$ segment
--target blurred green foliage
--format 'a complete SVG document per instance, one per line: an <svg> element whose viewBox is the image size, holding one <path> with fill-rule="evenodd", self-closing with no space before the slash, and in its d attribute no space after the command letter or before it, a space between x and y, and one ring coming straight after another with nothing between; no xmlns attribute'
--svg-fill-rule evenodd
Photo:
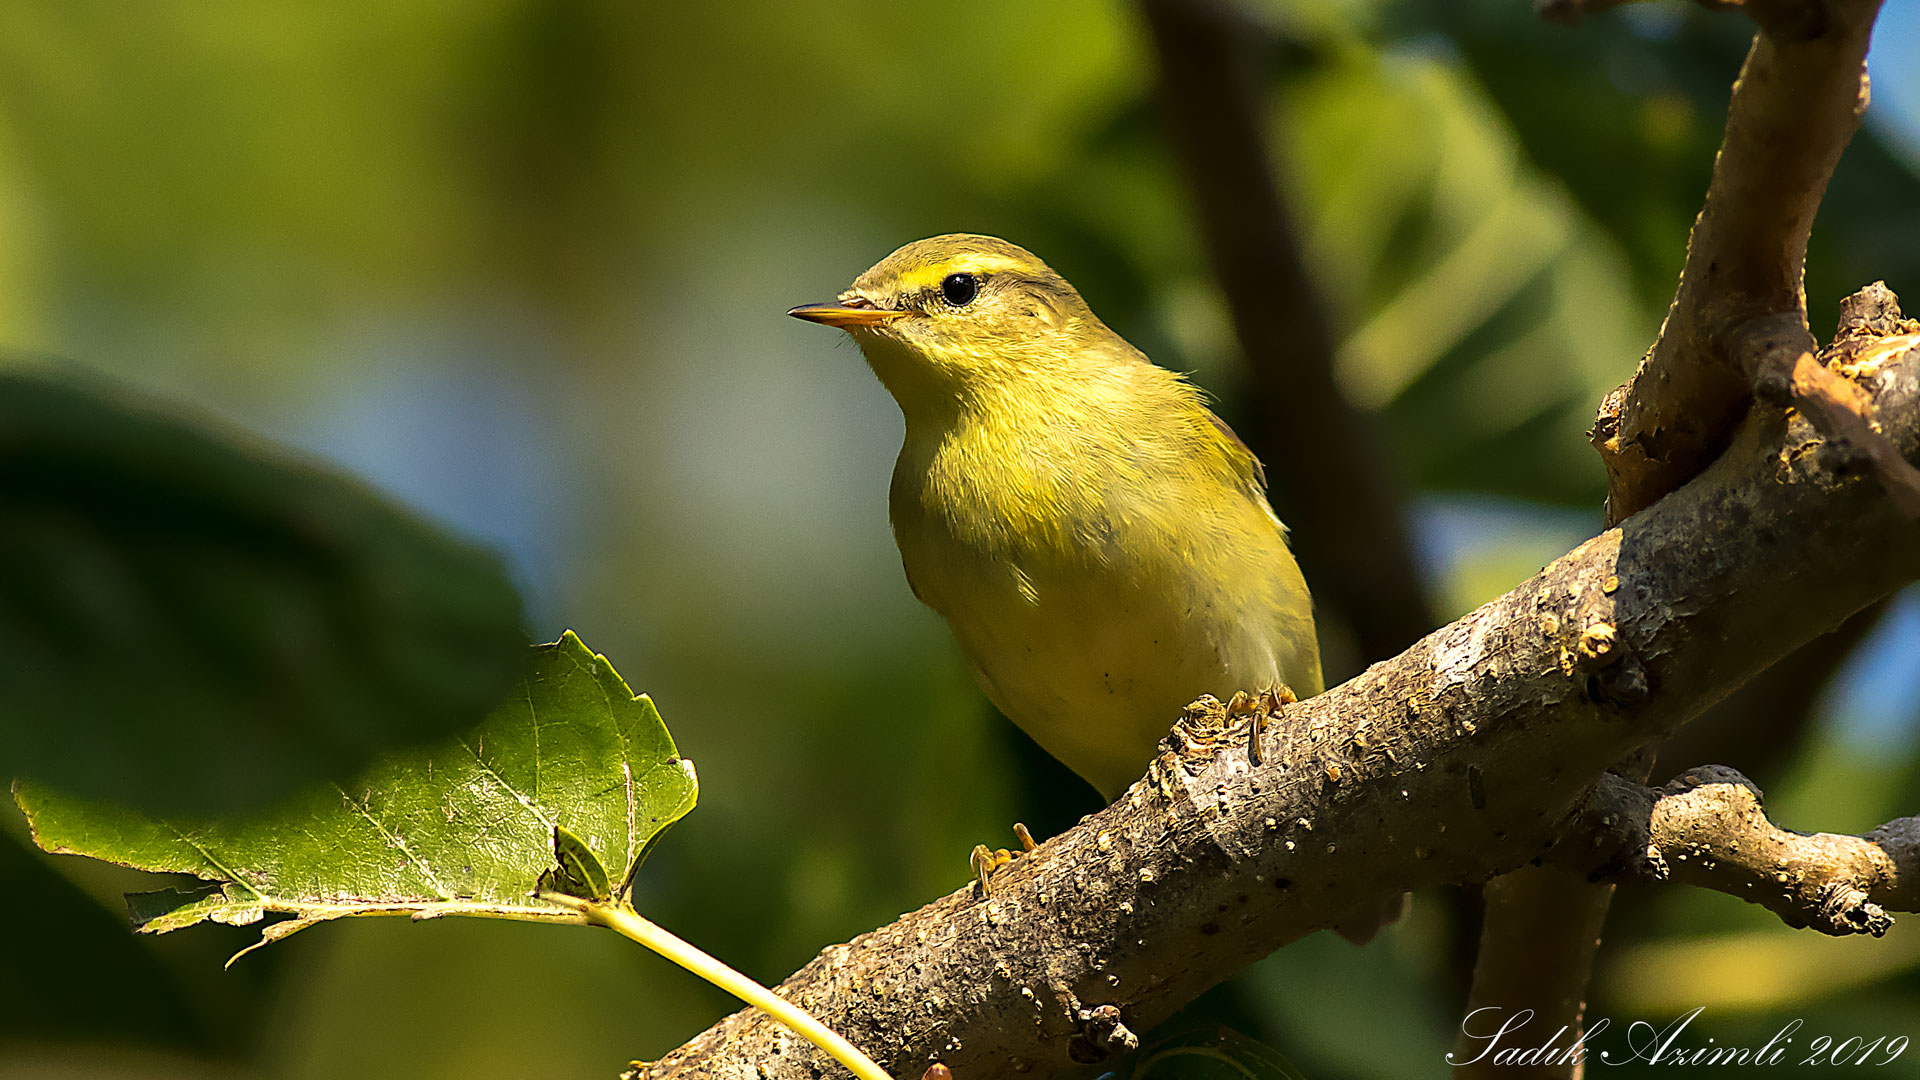
<svg viewBox="0 0 1920 1080"><path fill-rule="evenodd" d="M542 639L573 625L660 703L707 782L702 808L649 863L639 902L660 921L763 980L966 880L965 852L1020 817L1045 834L1093 808L1095 797L987 711L935 618L911 601L886 529L884 496L899 420L855 354L782 318L788 305L827 297L901 241L956 229L1004 234L1046 257L1129 339L1241 409L1231 335L1155 128L1150 51L1130 10L1116 3L903 5L864 0L689 6L554 0L278 5L17 0L0 6L0 345L70 356L351 467L429 515L507 552ZM1684 4L1636 4L1573 30L1537 23L1522 0L1265 2L1284 43L1272 57L1273 130L1337 338L1342 384L1383 417L1443 606L1456 611L1519 579L1597 525L1601 473L1583 435L1600 394L1624 378L1657 329L1704 183L1747 26ZM111 918L78 918L58 936L8 920L0 986L55 985L44 973L85 956L99 984L85 1028L34 1012L0 1014L0 1061L38 1075L597 1076L674 1046L732 1005L607 935L455 923L341 925L216 972L233 940L128 942ZM1208 1002L1316 1078L1436 1076L1461 991L1461 935L1448 898L1420 896L1413 916L1363 950L1318 937L1284 950ZM1869 129L1842 162L1809 260L1810 311L1823 331L1839 296L1873 279L1920 291L1920 181ZM1863 752L1846 725L1781 791L1799 827L1858 827L1913 810L1912 738ZM1674 893L1623 926L1593 1008L1626 1018L1655 1007L1636 952L1768 928L1737 900ZM1799 1015L1826 1031L1895 1033L1920 1013L1920 976L1896 965L1802 1001L1794 982L1711 1028L1722 1044ZM124 878L53 859L7 881L20 905L116 904ZM1735 949L1709 975L1724 980L1761 961Z"/></svg>
<svg viewBox="0 0 1920 1080"><path fill-rule="evenodd" d="M0 724L0 773L49 782L69 792L168 813L205 813L258 804L322 777L341 778L380 750L471 727L510 686L525 657L518 597L497 557L445 535L349 478L210 431L74 370L0 371L0 678L7 710Z"/></svg>

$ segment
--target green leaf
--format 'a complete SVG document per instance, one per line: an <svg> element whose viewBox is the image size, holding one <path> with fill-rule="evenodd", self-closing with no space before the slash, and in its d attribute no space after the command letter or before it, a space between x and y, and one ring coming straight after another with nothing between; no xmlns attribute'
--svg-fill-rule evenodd
<svg viewBox="0 0 1920 1080"><path fill-rule="evenodd" d="M1198 1023L1191 1025L1176 1025L1144 1046L1133 1059L1126 1080L1304 1080L1303 1076L1277 1049L1218 1024Z"/></svg>
<svg viewBox="0 0 1920 1080"><path fill-rule="evenodd" d="M553 853L556 866L542 875L541 886L584 899L604 903L612 899L612 890L607 870L585 841L563 826L555 825L553 832Z"/></svg>
<svg viewBox="0 0 1920 1080"><path fill-rule="evenodd" d="M474 725L510 686L526 653L517 594L496 556L447 536L364 485L233 433L182 419L83 372L0 370L0 777L19 774L83 796L108 797L158 813L219 813L280 798L322 777L343 778L389 747L421 743Z"/></svg>
<svg viewBox="0 0 1920 1080"><path fill-rule="evenodd" d="M211 821L160 820L30 783L16 783L14 793L40 847L50 852L88 856L144 870L187 873L211 883L207 888L138 894L128 898L136 929L160 933L208 920L245 926L273 912L295 916L264 928L263 944L330 918L398 913L420 918L459 914L578 922L576 916L527 895L560 857L565 873L604 895L611 892L606 866L622 869L622 893L653 840L694 806L698 788L692 764L681 758L650 699L634 695L612 667L569 632L557 643L537 647L527 679L476 729L431 748L388 755L348 784L324 783L282 805L242 818Z"/></svg>

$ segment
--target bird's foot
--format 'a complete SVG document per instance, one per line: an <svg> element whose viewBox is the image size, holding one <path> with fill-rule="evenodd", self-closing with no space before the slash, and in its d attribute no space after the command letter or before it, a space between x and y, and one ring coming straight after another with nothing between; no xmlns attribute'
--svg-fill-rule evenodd
<svg viewBox="0 0 1920 1080"><path fill-rule="evenodd" d="M1006 849L990 849L984 844L977 844L972 851L970 863L980 887L981 898L985 898L990 892L989 878L993 872L1009 864L1017 857L1035 850L1037 845L1024 823L1015 823L1013 830L1021 846L1021 850L1013 851Z"/></svg>
<svg viewBox="0 0 1920 1080"><path fill-rule="evenodd" d="M1249 694L1244 690L1236 692L1227 705L1228 720L1244 716L1248 721L1248 739L1247 746L1249 763L1257 767L1263 763L1261 741L1270 720L1283 715L1286 706L1294 704L1298 699L1289 686L1275 683L1255 694Z"/></svg>

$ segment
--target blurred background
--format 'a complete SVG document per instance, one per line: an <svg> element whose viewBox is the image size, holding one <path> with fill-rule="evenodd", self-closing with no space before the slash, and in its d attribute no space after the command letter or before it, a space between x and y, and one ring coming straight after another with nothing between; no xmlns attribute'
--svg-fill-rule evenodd
<svg viewBox="0 0 1920 1080"><path fill-rule="evenodd" d="M445 526L504 551L524 591L537 641L571 627L654 699L704 782L700 807L659 846L638 885L641 910L766 982L777 981L817 952L962 884L972 843L1006 843L1016 818L1049 835L1098 807L1094 793L1037 752L980 698L938 619L911 599L888 531L884 493L901 427L895 408L842 336L784 318L789 305L828 298L901 242L948 230L997 233L1034 250L1079 286L1099 314L1163 365L1191 372L1235 417L1246 376L1153 100L1154 54L1138 11L1117 2L623 4L577 0L250 2L10 0L0 6L0 351L66 357L356 473ZM1433 614L1450 618L1503 591L1598 529L1603 480L1584 429L1654 336L1680 266L1750 24L1678 4L1636 5L1573 29L1540 23L1523 0L1264 2L1250 8L1277 36L1262 82L1293 218L1336 342L1336 381L1380 425ZM512 924L359 920L318 929L220 969L255 932L218 926L135 940L118 898L138 875L32 853L10 805L0 820L0 1077L602 1077L667 1051L734 1007L716 991L611 935ZM1920 934L1904 922L1883 942L1817 939L1729 897L1676 890L1623 895L1601 962L1593 1014L1654 1019L1705 1004L1718 1043L1760 1042L1796 1017L1813 1033L1920 1036ZM1920 595L1911 591L1810 648L1765 700L1731 704L1684 752L1748 769L1785 826L1856 832L1920 807ZM1472 903L1438 894L1364 950L1321 934L1282 951L1201 1003L1321 1078L1438 1076L1465 986ZM1880 19L1868 122L1836 175L1809 257L1809 311L1824 338L1843 294L1878 278L1920 299L1920 6L1891 2ZM1372 658L1331 643L1330 683ZM1920 1050L1883 1072L1920 1076Z"/></svg>

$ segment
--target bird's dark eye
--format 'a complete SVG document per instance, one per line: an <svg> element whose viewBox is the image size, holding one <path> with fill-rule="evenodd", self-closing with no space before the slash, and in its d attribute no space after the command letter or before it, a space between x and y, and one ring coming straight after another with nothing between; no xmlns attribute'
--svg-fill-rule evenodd
<svg viewBox="0 0 1920 1080"><path fill-rule="evenodd" d="M950 305L957 307L967 305L977 296L979 288L978 278L970 273L956 273L946 276L941 284L941 291L944 298Z"/></svg>

